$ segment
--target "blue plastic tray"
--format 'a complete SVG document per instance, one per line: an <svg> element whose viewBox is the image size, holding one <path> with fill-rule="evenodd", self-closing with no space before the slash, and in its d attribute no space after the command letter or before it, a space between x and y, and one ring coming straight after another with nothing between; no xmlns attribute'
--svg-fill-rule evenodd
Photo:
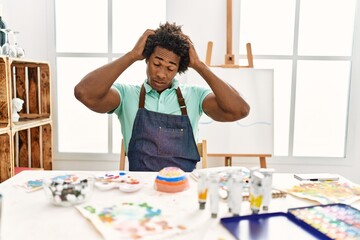
<svg viewBox="0 0 360 240"><path fill-rule="evenodd" d="M287 213L279 212L269 213L234 217L222 218L220 220L221 224L237 239L246 240L287 240L291 239L300 240L307 240L320 239L329 240L331 239L319 231L313 228L309 225Z"/></svg>

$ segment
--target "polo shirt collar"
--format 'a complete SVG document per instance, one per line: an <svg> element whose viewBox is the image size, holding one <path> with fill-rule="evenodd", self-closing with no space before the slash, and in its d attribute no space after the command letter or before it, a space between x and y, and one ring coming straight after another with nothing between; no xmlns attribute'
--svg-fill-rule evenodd
<svg viewBox="0 0 360 240"><path fill-rule="evenodd" d="M177 89L179 85L179 81L178 80L174 78L172 82L172 85L170 89L167 90L176 90L176 87ZM145 89L146 93L149 93L151 91L156 91L154 90L153 90L151 86L147 83L147 79L145 79L144 84Z"/></svg>

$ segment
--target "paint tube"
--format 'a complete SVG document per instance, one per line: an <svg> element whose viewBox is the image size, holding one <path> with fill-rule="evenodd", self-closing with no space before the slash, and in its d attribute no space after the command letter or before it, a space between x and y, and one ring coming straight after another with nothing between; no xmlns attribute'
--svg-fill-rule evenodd
<svg viewBox="0 0 360 240"><path fill-rule="evenodd" d="M255 171L259 171L260 167L256 167L258 166L254 167L253 167L249 169L250 179Z"/></svg>
<svg viewBox="0 0 360 240"><path fill-rule="evenodd" d="M209 181L209 192L210 204L211 216L212 218L216 218L218 213L219 207L219 176L217 172L214 172L210 174Z"/></svg>
<svg viewBox="0 0 360 240"><path fill-rule="evenodd" d="M228 207L228 211L231 212L232 212L233 204L233 199L232 201L233 195L232 197L233 192L232 187L233 189L234 178L233 180L234 174L235 173L231 173L231 174L227 182L226 197L227 198L224 198L220 195L222 198L227 200Z"/></svg>
<svg viewBox="0 0 360 240"><path fill-rule="evenodd" d="M262 204L263 198L263 189L262 185L263 183L264 175L258 171L253 171L251 176L250 183L250 190L249 197L250 207L253 214L255 214L259 213Z"/></svg>
<svg viewBox="0 0 360 240"><path fill-rule="evenodd" d="M264 175L263 184L263 198L262 209L266 211L269 210L269 207L272 196L272 177L275 170L273 169L260 168L262 169L258 170Z"/></svg>
<svg viewBox="0 0 360 240"><path fill-rule="evenodd" d="M206 202L208 190L207 181L207 175L205 172L199 171L198 186L198 195L199 209L203 210L204 209L205 209Z"/></svg>
<svg viewBox="0 0 360 240"><path fill-rule="evenodd" d="M234 216L239 216L241 211L242 200L243 186L243 177L241 172L234 172L229 180L229 197L228 201L229 211L231 211Z"/></svg>

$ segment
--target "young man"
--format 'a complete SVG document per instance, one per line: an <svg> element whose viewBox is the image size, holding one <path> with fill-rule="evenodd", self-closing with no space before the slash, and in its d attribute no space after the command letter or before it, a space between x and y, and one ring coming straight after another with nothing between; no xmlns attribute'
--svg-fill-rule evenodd
<svg viewBox="0 0 360 240"><path fill-rule="evenodd" d="M219 78L200 60L189 37L182 33L181 27L167 22L155 30L146 30L135 45L133 49L120 58L89 73L78 83L74 90L76 98L93 111L101 113L116 113L120 121L126 150L129 161L129 171L160 171L163 167L172 166L179 167L185 171L192 171L200 159L196 146L199 119L203 112L216 121L235 121L248 116L250 107L234 88ZM129 67L135 62L145 60L147 65L146 73L147 77L141 86L113 82ZM182 85L174 78L177 73L184 73L190 67L199 73L211 89L187 85Z"/></svg>

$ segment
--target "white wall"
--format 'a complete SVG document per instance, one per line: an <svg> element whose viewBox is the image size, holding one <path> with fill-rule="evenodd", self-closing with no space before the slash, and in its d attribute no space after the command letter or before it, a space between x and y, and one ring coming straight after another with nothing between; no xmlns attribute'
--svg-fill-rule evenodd
<svg viewBox="0 0 360 240"><path fill-rule="evenodd" d="M360 176L358 172L360 168L360 128L356 126L360 121L360 68L354 66L360 66L360 0L358 0L357 9L356 30L354 42L354 55L349 112L348 136L347 145L347 155L345 159L333 158L298 158L274 157L268 160L268 166L275 168L277 172L332 172L341 174L356 182L360 183ZM52 13L53 9L53 0L0 0L3 7L3 17L9 28L20 31L19 42L24 47L29 58L48 61L52 63L53 87L56 83L54 65L54 30ZM190 36L196 47L200 57L205 58L207 42L214 41L213 58L212 64L219 64L224 62L225 46L225 28L226 16L225 1L187 0L167 1L167 15L168 19L184 25L183 30ZM54 169L95 169L99 170L118 169L118 159L105 162L100 158L84 161L54 160ZM242 164L246 166L258 165L257 159L240 159L234 164ZM233 31L233 53L238 52L237 41L238 32ZM223 159L209 158L210 166L215 166L223 164ZM234 9L238 9L239 0L234 0ZM238 19L236 12L234 12L234 19ZM235 30L237 25L233 24Z"/></svg>
<svg viewBox="0 0 360 240"><path fill-rule="evenodd" d="M49 1L45 0L0 0L0 4L2 5L3 19L6 23L6 27L18 32L21 32L17 38L18 42L25 50L26 58L41 60L49 60L50 56L48 53L50 45L48 37L50 36L50 31L54 29L53 25L48 27L47 23L51 23L48 19L50 14L49 10Z"/></svg>

